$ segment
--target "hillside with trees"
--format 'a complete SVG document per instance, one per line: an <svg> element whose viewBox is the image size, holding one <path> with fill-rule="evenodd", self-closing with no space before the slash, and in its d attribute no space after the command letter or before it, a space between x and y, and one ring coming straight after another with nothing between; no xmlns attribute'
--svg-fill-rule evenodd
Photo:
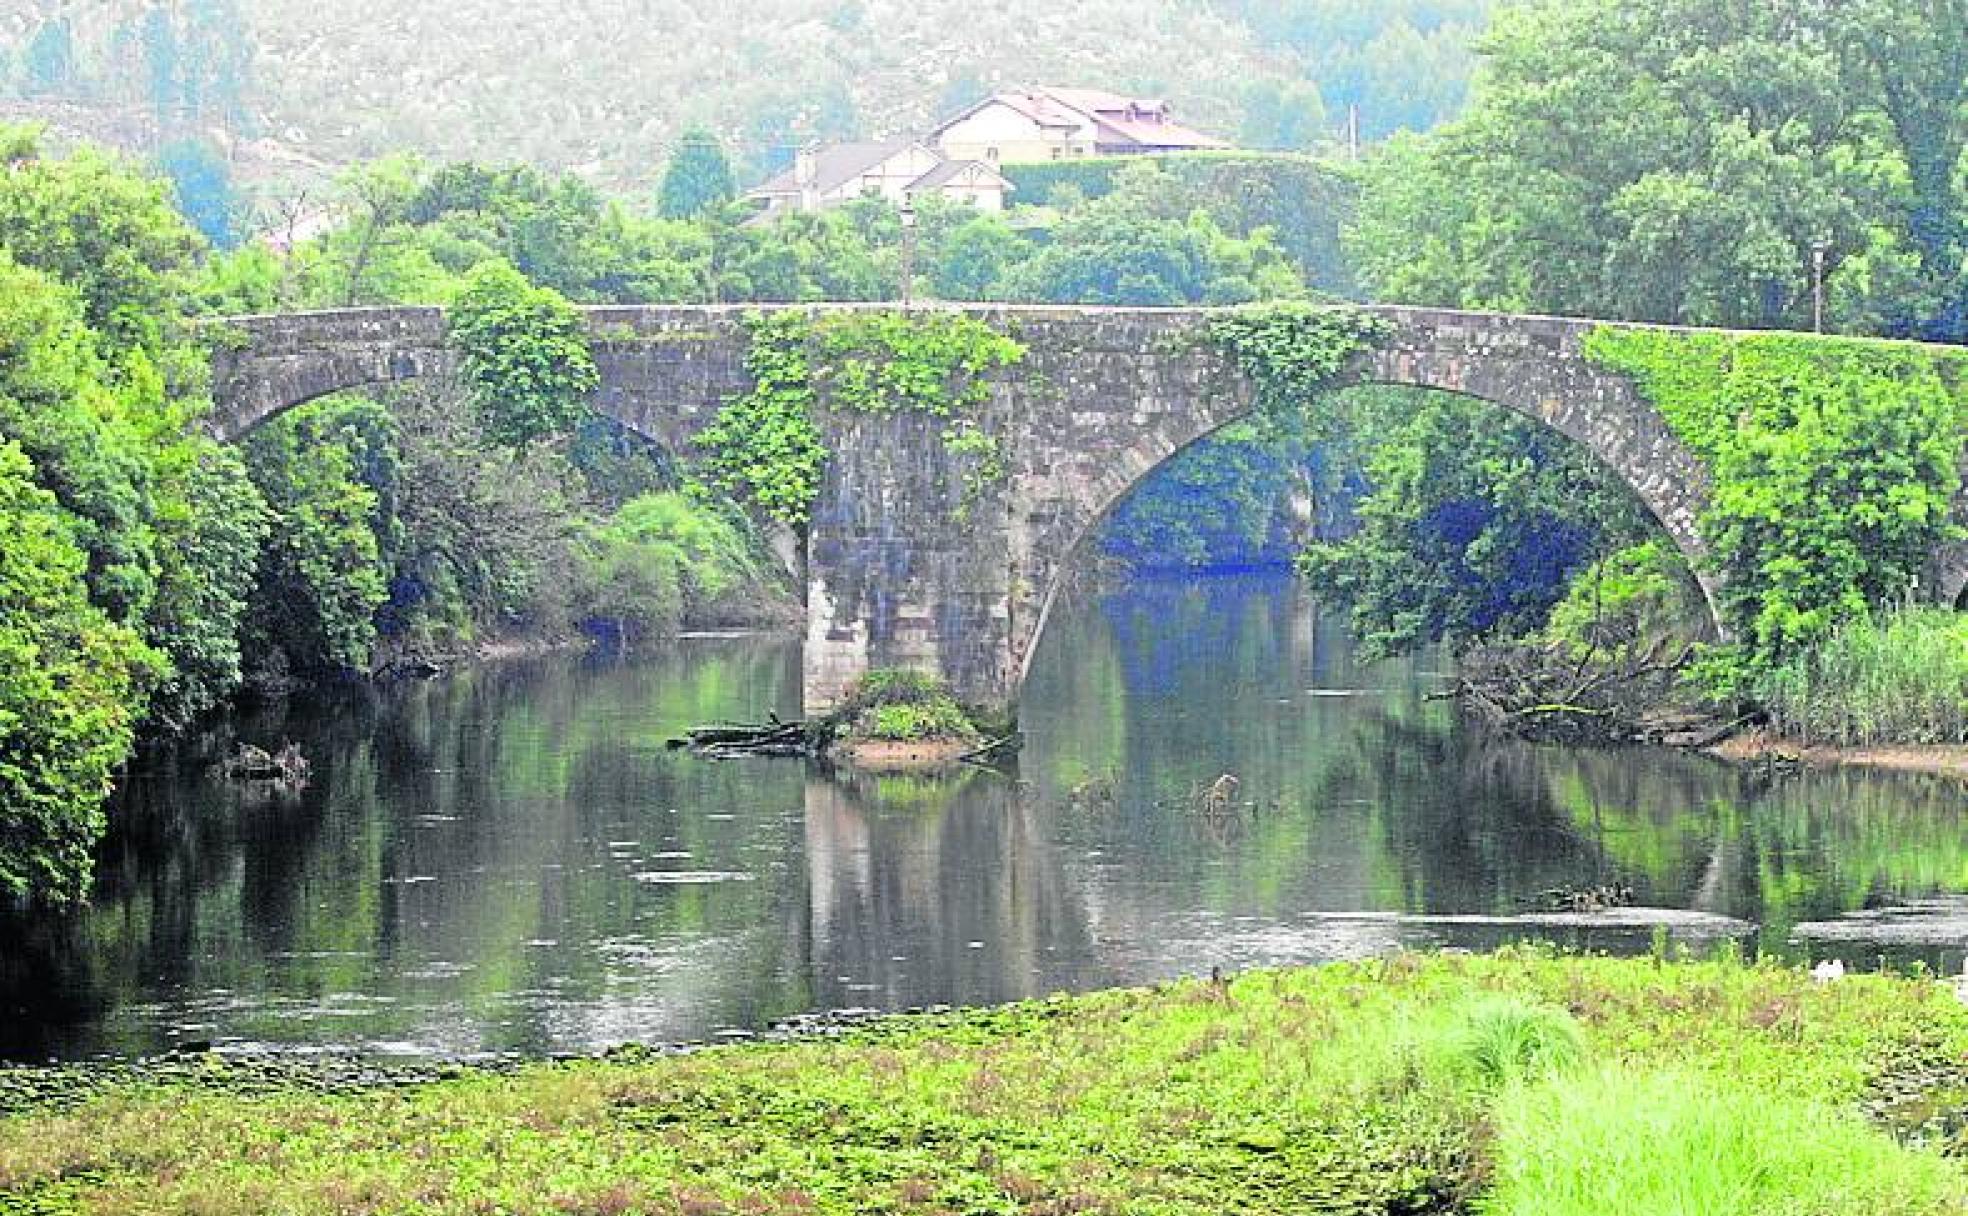
<svg viewBox="0 0 1968 1216"><path fill-rule="evenodd" d="M1356 106L1365 135L1434 125L1459 110L1470 67L1469 42L1493 0L1295 0L1285 3L1096 0L1064 8L1025 0L982 6L946 0L748 0L713 8L677 0L579 0L559 6L511 6L495 0L352 0L332 6L291 0L180 0L162 5L116 0L89 6L27 0L0 17L0 93L17 116L35 114L103 134L103 125L164 144L182 138L273 141L291 171L315 159L339 164L409 149L436 159L515 161L579 173L608 189L647 188L683 132L701 126L731 146L745 178L783 164L795 143L907 132L996 88L1041 82L1082 84L1169 98L1187 119L1251 148L1305 150L1337 145Z"/></svg>

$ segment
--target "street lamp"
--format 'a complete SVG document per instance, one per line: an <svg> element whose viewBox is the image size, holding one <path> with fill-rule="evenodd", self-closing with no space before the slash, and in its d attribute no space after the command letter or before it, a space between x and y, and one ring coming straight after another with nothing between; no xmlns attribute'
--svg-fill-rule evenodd
<svg viewBox="0 0 1968 1216"><path fill-rule="evenodd" d="M914 266L915 238L917 218L912 199L904 197L899 213L902 230L901 269L901 302L905 309L912 303Z"/></svg>

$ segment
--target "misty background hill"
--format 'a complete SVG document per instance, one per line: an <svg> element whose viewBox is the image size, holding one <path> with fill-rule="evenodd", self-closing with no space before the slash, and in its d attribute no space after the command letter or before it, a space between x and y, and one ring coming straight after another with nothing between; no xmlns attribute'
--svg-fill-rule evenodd
<svg viewBox="0 0 1968 1216"><path fill-rule="evenodd" d="M612 191L639 191L654 181L679 133L701 126L725 140L748 180L783 165L799 142L905 134L998 88L1054 82L1167 98L1185 120L1251 147L1321 151L1343 141L1355 106L1362 138L1434 125L1461 107L1470 69L1469 47L1494 0L992 0L570 0L550 5L498 0L13 0L0 15L0 116L44 121L57 136L90 138L144 154L187 139L217 147L244 179L267 187L399 150L577 171Z"/></svg>

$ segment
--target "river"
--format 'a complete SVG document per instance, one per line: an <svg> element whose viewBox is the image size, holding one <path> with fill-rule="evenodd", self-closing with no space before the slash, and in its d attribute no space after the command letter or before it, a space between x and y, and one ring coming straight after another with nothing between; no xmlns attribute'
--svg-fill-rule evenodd
<svg viewBox="0 0 1968 1216"><path fill-rule="evenodd" d="M1721 940L1789 956L1961 966L1968 851L1960 785L1908 773L1752 771L1669 751L1536 748L1486 738L1426 694L1442 685L1438 658L1360 665L1340 620L1284 579L1235 578L1080 595L1055 612L1023 701L1028 743L1015 777L971 769L941 778L824 775L797 761L708 762L664 746L688 725L798 708L798 645L771 638L698 639L630 660L563 656L474 667L434 680L315 693L238 719L238 738L299 742L314 764L308 787L292 794L230 786L211 771L223 737L148 756L123 783L92 906L81 915L0 925L0 1058L139 1055L194 1041L238 1051L330 1050L472 1058L710 1037L812 1009L980 1003L1259 965L1333 960L1415 945L1481 948L1529 936L1624 952L1652 947L1654 928L1522 917L1549 888L1631 885L1636 904L1691 912L1674 921L1675 948L1714 949ZM1200 796L1227 774L1225 806Z"/></svg>

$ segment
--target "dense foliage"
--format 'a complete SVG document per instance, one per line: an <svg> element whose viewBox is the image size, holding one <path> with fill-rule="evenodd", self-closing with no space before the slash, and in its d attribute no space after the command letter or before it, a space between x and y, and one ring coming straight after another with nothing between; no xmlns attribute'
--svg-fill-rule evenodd
<svg viewBox="0 0 1968 1216"><path fill-rule="evenodd" d="M0 178L0 441L27 463L10 471L49 495L54 525L22 524L38 540L19 555L76 582L71 594L45 598L24 572L16 599L0 610L47 616L30 640L46 663L9 672L17 691L39 704L31 735L15 735L14 771L49 783L9 801L50 845L39 865L11 862L14 888L42 898L71 899L86 882L87 847L99 827L104 774L124 758L136 723L181 726L232 693L240 668L238 629L266 511L236 458L184 428L201 408L203 353L182 326L199 239L171 204L166 188L92 152L60 160L42 155L31 133L0 132L13 164ZM72 545L82 559L71 567L57 550Z"/></svg>
<svg viewBox="0 0 1968 1216"><path fill-rule="evenodd" d="M61 903L83 895L112 774L128 752L145 688L163 662L136 634L87 600L83 581L86 559L53 495L34 485L34 466L17 445L0 443L0 531L8 538L0 548L0 811L0 895L10 899L32 896Z"/></svg>
<svg viewBox="0 0 1968 1216"><path fill-rule="evenodd" d="M1347 396L1347 426L1364 457L1366 491L1356 510L1358 528L1349 536L1311 546L1302 563L1313 583L1351 605L1356 635L1369 653L1402 653L1441 639L1464 643L1515 636L1537 630L1593 561L1646 534L1649 522L1634 501L1568 440L1534 423L1499 412L1495 406L1441 394L1385 390Z"/></svg>
<svg viewBox="0 0 1968 1216"><path fill-rule="evenodd" d="M1677 435L1701 458L1714 479L1711 505L1701 524L1724 588L1719 608L1754 660L1778 659L1842 621L1906 594L1939 543L1950 535L1949 511L1959 480L1957 459L1968 410L1968 358L1910 345L1778 335L1674 335L1651 330L1603 327L1588 337L1588 357L1634 377Z"/></svg>
<svg viewBox="0 0 1968 1216"><path fill-rule="evenodd" d="M587 411L587 399L600 385L581 313L554 289L534 286L511 264L496 260L481 263L466 274L447 313L450 338L462 354L462 379L469 389L488 440L515 448L569 431Z"/></svg>
<svg viewBox="0 0 1968 1216"><path fill-rule="evenodd" d="M1968 336L1967 220L1968 82L1960 51L1968 42L1968 5L1956 0L1859 0L1849 3L1727 5L1690 0L1641 5L1620 0L1540 0L1502 10L1485 41L1483 82L1468 116L1429 136L1397 141L1371 163L1354 243L1363 277L1377 296L1399 300L1668 322L1810 328L1815 261L1822 249L1835 327L1958 340Z"/></svg>

